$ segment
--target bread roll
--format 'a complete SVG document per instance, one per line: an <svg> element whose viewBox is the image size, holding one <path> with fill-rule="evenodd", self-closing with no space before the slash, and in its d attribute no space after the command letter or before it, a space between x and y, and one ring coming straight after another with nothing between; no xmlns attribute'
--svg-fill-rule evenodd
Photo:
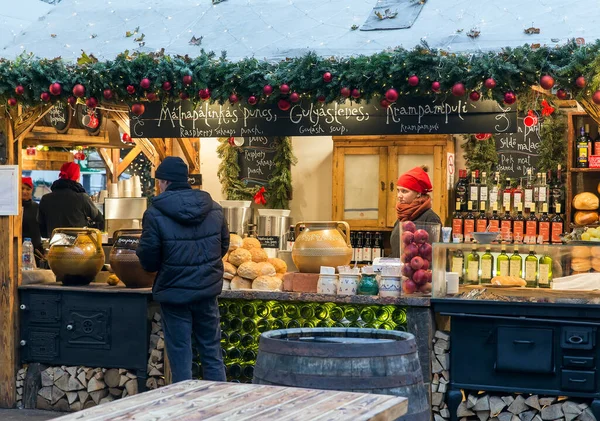
<svg viewBox="0 0 600 421"><path fill-rule="evenodd" d="M228 290L232 289L230 287L231 283L230 280L224 279L223 281L223 285L222 290Z"/></svg>
<svg viewBox="0 0 600 421"><path fill-rule="evenodd" d="M222 259L223 263L229 262L228 261L229 257L229 253L228 251Z"/></svg>
<svg viewBox="0 0 600 421"><path fill-rule="evenodd" d="M261 262L265 262L268 260L268 256L266 252L263 249L259 248L252 248L249 250L252 256L252 261L257 263Z"/></svg>
<svg viewBox="0 0 600 421"><path fill-rule="evenodd" d="M590 247L591 256L594 258L600 258L600 245L598 246L594 246Z"/></svg>
<svg viewBox="0 0 600 421"><path fill-rule="evenodd" d="M235 234L230 234L230 241L229 250L230 252L237 249L237 248L241 248L243 244L243 240L242 239L239 235Z"/></svg>
<svg viewBox="0 0 600 421"><path fill-rule="evenodd" d="M600 183L598 183L597 190L597 191L600 195Z"/></svg>
<svg viewBox="0 0 600 421"><path fill-rule="evenodd" d="M243 243L242 247L248 250L255 248L261 248L261 244L260 243L256 238L251 237L247 237L243 239Z"/></svg>
<svg viewBox="0 0 600 421"><path fill-rule="evenodd" d="M247 250L243 248L237 248L237 249L231 252L230 253L229 258L229 262L235 266L238 267L243 263L252 261L252 256L250 252Z"/></svg>
<svg viewBox="0 0 600 421"><path fill-rule="evenodd" d="M595 224L598 220L598 212L594 211L576 211L574 216L574 220L575 224L581 226Z"/></svg>
<svg viewBox="0 0 600 421"><path fill-rule="evenodd" d="M234 279L232 278L236 275L229 273L225 272L223 275L223 279L225 280L229 280Z"/></svg>
<svg viewBox="0 0 600 421"><path fill-rule="evenodd" d="M230 290L247 289L252 289L252 281L247 279L245 279L239 276L236 276L231 280L230 285Z"/></svg>
<svg viewBox="0 0 600 421"><path fill-rule="evenodd" d="M599 201L598 197L594 194L589 192L584 192L576 195L573 199L573 207L578 210L597 210L599 206Z"/></svg>
<svg viewBox="0 0 600 421"><path fill-rule="evenodd" d="M237 271L236 267L232 264L228 262L225 262L224 265L224 272L227 274L236 275Z"/></svg>
<svg viewBox="0 0 600 421"><path fill-rule="evenodd" d="M590 257L591 255L591 247L585 246L575 246L571 248L571 257L574 258L579 258L586 259Z"/></svg>
<svg viewBox="0 0 600 421"><path fill-rule="evenodd" d="M257 278L252 282L252 289L257 290L280 291L282 290L282 286L283 284L282 280L276 277L272 276L261 276Z"/></svg>
<svg viewBox="0 0 600 421"><path fill-rule="evenodd" d="M251 261L247 262L245 262L240 265L237 270L237 274L240 276L250 280L254 280L255 278L259 276L258 268L257 266L258 264Z"/></svg>
<svg viewBox="0 0 600 421"><path fill-rule="evenodd" d="M600 258L596 257L591 260L592 269L597 272L600 272Z"/></svg>
<svg viewBox="0 0 600 421"><path fill-rule="evenodd" d="M256 263L256 267L258 274L258 276L274 276L276 275L276 271L272 264L271 264L267 262Z"/></svg>
<svg viewBox="0 0 600 421"><path fill-rule="evenodd" d="M270 263L275 267L276 273L281 274L285 274L287 271L287 264L282 259L276 258L272 258L268 259L269 264Z"/></svg>
<svg viewBox="0 0 600 421"><path fill-rule="evenodd" d="M571 268L573 271L580 272L588 272L591 268L592 267L591 263L591 259L587 258L573 258L571 261Z"/></svg>
<svg viewBox="0 0 600 421"><path fill-rule="evenodd" d="M526 286L526 281L523 279L519 277L513 276L495 276L491 281L492 285L497 285L510 286L521 287Z"/></svg>

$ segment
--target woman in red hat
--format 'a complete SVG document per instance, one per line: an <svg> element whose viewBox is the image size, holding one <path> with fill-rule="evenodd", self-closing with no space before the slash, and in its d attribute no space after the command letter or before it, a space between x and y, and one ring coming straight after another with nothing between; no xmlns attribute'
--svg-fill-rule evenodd
<svg viewBox="0 0 600 421"><path fill-rule="evenodd" d="M47 237L51 236L54 228L80 228L89 226L90 223L94 223L101 229L103 229L104 219L102 215L93 203L83 187L78 181L80 177L80 170L79 165L72 162L66 162L61 168L59 175L59 179L54 182L51 187L52 192L43 196L40 202L39 209L39 218L40 228L42 236Z"/></svg>
<svg viewBox="0 0 600 421"><path fill-rule="evenodd" d="M39 205L33 201L33 182L31 177L22 177L22 205L23 209L22 226L22 239L30 238L35 250L37 250L40 254L36 253L36 261L38 268L40 265L40 256L43 255L43 251L42 242L38 220Z"/></svg>
<svg viewBox="0 0 600 421"><path fill-rule="evenodd" d="M432 185L429 177L427 173L427 167L423 166L414 168L400 176L397 183L397 201L396 208L398 219L392 231L390 239L392 254L388 257L400 257L400 247L399 222L410 221L442 224L439 217L431 208L431 198L429 194L432 190Z"/></svg>

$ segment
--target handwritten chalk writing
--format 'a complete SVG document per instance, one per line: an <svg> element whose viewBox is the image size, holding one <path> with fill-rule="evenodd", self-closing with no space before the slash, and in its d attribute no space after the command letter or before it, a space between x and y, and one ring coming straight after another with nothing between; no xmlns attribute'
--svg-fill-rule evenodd
<svg viewBox="0 0 600 421"><path fill-rule="evenodd" d="M539 153L539 149L541 144L540 129L541 120L535 125L529 127L525 126L523 118L519 118L517 127L514 133L497 134L495 137L497 151L499 158L497 170L512 178L519 178L525 176L530 168L536 171L536 167L540 158Z"/></svg>

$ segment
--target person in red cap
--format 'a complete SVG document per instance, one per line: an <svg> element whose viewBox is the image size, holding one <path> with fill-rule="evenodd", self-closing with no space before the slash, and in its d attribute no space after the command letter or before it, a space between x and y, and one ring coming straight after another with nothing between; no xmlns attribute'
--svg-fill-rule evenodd
<svg viewBox="0 0 600 421"><path fill-rule="evenodd" d="M54 182L51 187L52 192L43 196L40 202L39 209L39 218L40 230L43 237L50 237L54 229L59 228L78 228L87 227L93 224L103 230L104 220L102 215L93 203L83 187L79 182L80 174L79 165L72 162L68 162L62 165L59 175L59 179Z"/></svg>
<svg viewBox="0 0 600 421"><path fill-rule="evenodd" d="M429 177L427 173L427 167L416 167L401 175L398 180L397 185L397 200L396 209L398 220L394 226L390 239L392 251L390 257L400 257L400 247L399 222L410 221L417 222L436 223L441 224L440 218L431 208L431 198L429 194L432 190L432 185Z"/></svg>
<svg viewBox="0 0 600 421"><path fill-rule="evenodd" d="M23 209L22 226L22 239L30 238L35 250L39 251L41 254L36 253L36 262L38 267L40 267L40 261L39 257L43 254L42 240L38 220L39 205L32 200L33 196L33 182L31 177L22 177L22 205Z"/></svg>

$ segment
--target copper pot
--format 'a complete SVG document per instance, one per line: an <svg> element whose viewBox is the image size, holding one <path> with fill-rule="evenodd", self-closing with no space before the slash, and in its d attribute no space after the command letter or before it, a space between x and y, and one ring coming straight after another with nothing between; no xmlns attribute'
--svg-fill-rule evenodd
<svg viewBox="0 0 600 421"><path fill-rule="evenodd" d="M136 254L136 250L139 244L142 232L142 229L123 229L114 231L113 237L114 243L110 253L110 264L112 269L119 279L129 288L145 288L152 287L157 273L150 273L145 271L142 267Z"/></svg>
<svg viewBox="0 0 600 421"><path fill-rule="evenodd" d="M56 276L57 282L62 282L65 286L78 285L86 285L92 282L101 269L104 264L105 256L101 244L101 235L99 230L90 228L57 228L53 232L50 244L50 249L48 253L48 262L52 271Z"/></svg>
<svg viewBox="0 0 600 421"><path fill-rule="evenodd" d="M342 266L350 264L352 257L352 250L349 237L350 228L347 222L343 221L325 221L323 222L299 222L295 227L295 231L296 239L292 251L292 259L300 272L309 273L320 273L320 266L328 266L333 267ZM299 230L301 225L305 226L304 230L300 235Z"/></svg>

